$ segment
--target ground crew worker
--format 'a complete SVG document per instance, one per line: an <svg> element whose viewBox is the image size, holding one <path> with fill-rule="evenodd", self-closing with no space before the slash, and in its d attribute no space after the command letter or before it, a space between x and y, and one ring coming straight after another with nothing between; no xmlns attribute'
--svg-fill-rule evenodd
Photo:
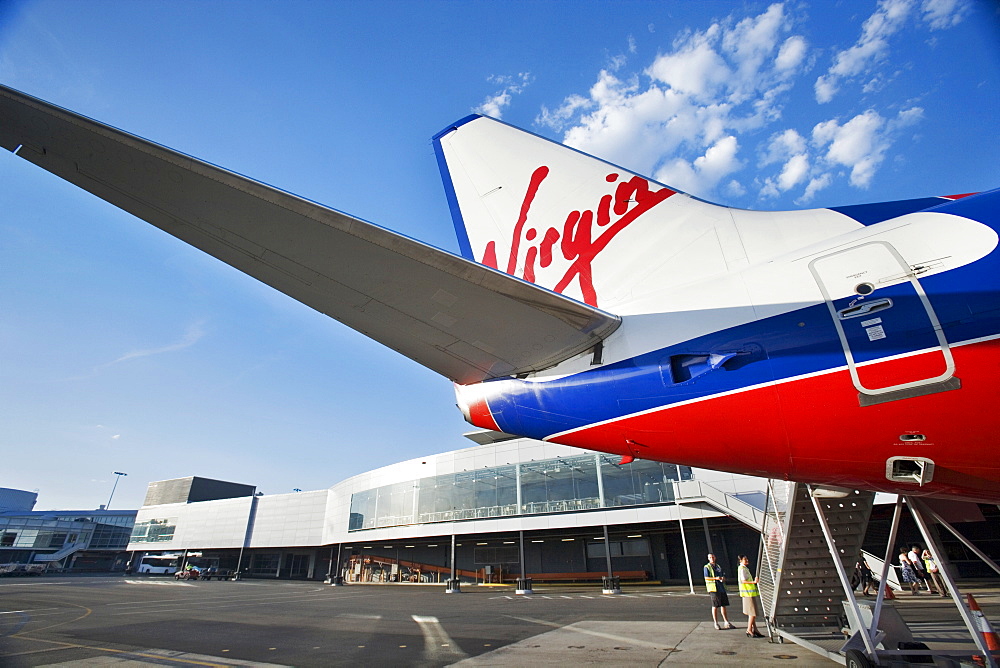
<svg viewBox="0 0 1000 668"><path fill-rule="evenodd" d="M748 617L747 636L753 638L763 637L756 628L756 618L759 613L759 593L757 581L753 576L749 568L749 558L741 554L738 558L739 563L738 570L738 579L743 611Z"/></svg>
<svg viewBox="0 0 1000 668"><path fill-rule="evenodd" d="M728 595L724 586L725 577L723 569L716 561L715 554L707 554L708 562L703 568L706 588L710 595L712 603L712 615L715 629L732 629L736 627L728 621L726 608L729 604ZM718 614L721 609L723 624L721 627L718 618Z"/></svg>

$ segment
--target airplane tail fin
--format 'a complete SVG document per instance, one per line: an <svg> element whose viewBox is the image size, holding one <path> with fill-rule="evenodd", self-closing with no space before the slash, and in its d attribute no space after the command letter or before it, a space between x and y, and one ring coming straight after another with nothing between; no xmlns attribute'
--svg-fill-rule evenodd
<svg viewBox="0 0 1000 668"><path fill-rule="evenodd" d="M617 315L669 310L669 292L680 285L736 271L790 249L860 227L858 221L829 210L775 213L747 212L705 202L594 157L491 118L472 115L450 126L433 138L463 255L469 258Z"/></svg>
<svg viewBox="0 0 1000 668"><path fill-rule="evenodd" d="M615 166L488 117L470 116L435 136L434 141L463 254L468 258L597 307L605 308L621 301L621 294L635 278L637 267L621 272L637 260L633 250L666 202L677 192Z"/></svg>

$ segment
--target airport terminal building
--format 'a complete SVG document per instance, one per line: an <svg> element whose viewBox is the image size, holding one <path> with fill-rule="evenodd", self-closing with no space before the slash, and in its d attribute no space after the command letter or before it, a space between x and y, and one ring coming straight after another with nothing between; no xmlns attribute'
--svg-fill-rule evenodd
<svg viewBox="0 0 1000 668"><path fill-rule="evenodd" d="M537 581L595 581L607 574L608 554L615 574L630 580L688 581L688 562L696 567L692 578L697 585L705 552L714 551L731 564L738 553L757 555L764 480L641 460L623 463L620 457L527 439L511 439L406 461L358 475L323 490L273 495L259 495L253 486L196 478L151 482L145 503L138 511L129 545L134 567L147 555L175 555L243 573L246 577L323 579L340 574L346 581L438 582L449 578L452 561L462 581L510 581L520 576L522 556L526 575ZM470 438L488 441L485 435L471 434Z"/></svg>
<svg viewBox="0 0 1000 668"><path fill-rule="evenodd" d="M16 573L15 566L31 564L43 569L51 568L79 571L105 571L124 570L127 559L126 551L137 510L108 510L102 506L96 510L35 511L37 492L0 488L0 575Z"/></svg>

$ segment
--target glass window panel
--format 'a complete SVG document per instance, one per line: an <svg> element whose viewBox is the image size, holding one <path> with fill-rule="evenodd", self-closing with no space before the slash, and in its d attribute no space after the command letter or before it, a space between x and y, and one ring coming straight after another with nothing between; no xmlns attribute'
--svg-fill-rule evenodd
<svg viewBox="0 0 1000 668"><path fill-rule="evenodd" d="M517 479L516 466L503 466L493 469L497 477L497 495L498 505L505 506L512 506L516 504L517 496Z"/></svg>
<svg viewBox="0 0 1000 668"><path fill-rule="evenodd" d="M412 513L413 507L414 481L408 481L380 487L376 490L377 498L376 526L391 526L412 523L413 519Z"/></svg>
<svg viewBox="0 0 1000 668"><path fill-rule="evenodd" d="M131 533L131 542L141 543L164 542L172 540L175 532L177 520L176 518L168 518L164 519L155 519L143 522L137 523Z"/></svg>
<svg viewBox="0 0 1000 668"><path fill-rule="evenodd" d="M620 543L623 556L648 556L650 553L648 539L634 539Z"/></svg>
<svg viewBox="0 0 1000 668"><path fill-rule="evenodd" d="M375 497L374 490L366 490L352 494L351 500L349 526L349 530L356 530L364 528L367 526L374 526L374 511ZM372 524L366 525L366 520Z"/></svg>
<svg viewBox="0 0 1000 668"><path fill-rule="evenodd" d="M497 514L497 476L494 470L489 468L485 468L476 472L474 480L474 486L475 506L478 510L485 511L479 516L489 516Z"/></svg>
<svg viewBox="0 0 1000 668"><path fill-rule="evenodd" d="M632 473L632 464L618 465L619 457L600 455L601 469L605 498L605 506L610 507L633 505L641 502L640 497L637 493Z"/></svg>
<svg viewBox="0 0 1000 668"><path fill-rule="evenodd" d="M451 519L458 520L476 518L475 480L477 472L464 471L453 474L450 500L451 507L445 514Z"/></svg>
<svg viewBox="0 0 1000 668"><path fill-rule="evenodd" d="M642 497L642 503L667 503L673 501L673 487L671 479L666 474L664 467L669 467L671 475L676 476L674 465L666 465L659 462L640 460L633 463L633 471L637 485Z"/></svg>
<svg viewBox="0 0 1000 668"><path fill-rule="evenodd" d="M520 464L521 475L520 473L522 502L521 512L526 514L542 512L547 512L548 490L547 484L549 477L544 462L533 462Z"/></svg>
<svg viewBox="0 0 1000 668"><path fill-rule="evenodd" d="M412 523L423 523L553 512L568 512L601 507L597 471L598 461L594 455L581 455L513 465L507 465L413 480L358 492L352 495L349 527L350 531ZM619 458L601 455L600 460L607 507L672 502L672 476L676 474L674 465L644 461L618 466ZM520 471L522 507L517 509L518 467ZM690 479L690 470L686 466L681 473Z"/></svg>
<svg viewBox="0 0 1000 668"><path fill-rule="evenodd" d="M251 556L250 572L255 575L273 575L277 573L280 558L279 554L256 553Z"/></svg>

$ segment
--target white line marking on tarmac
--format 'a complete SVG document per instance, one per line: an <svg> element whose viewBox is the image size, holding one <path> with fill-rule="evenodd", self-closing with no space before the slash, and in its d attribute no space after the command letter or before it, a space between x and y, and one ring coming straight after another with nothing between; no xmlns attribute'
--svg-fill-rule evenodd
<svg viewBox="0 0 1000 668"><path fill-rule="evenodd" d="M631 644L656 649L663 649L663 643L654 643L633 638L576 627L574 624L564 625L544 620L527 617L512 615L507 615L508 617L553 628L566 630L586 635L608 639L625 644Z"/></svg>
<svg viewBox="0 0 1000 668"><path fill-rule="evenodd" d="M127 584L155 585L166 586L195 587L196 585L186 582L174 581L176 582L149 580L123 580Z"/></svg>
<svg viewBox="0 0 1000 668"><path fill-rule="evenodd" d="M437 617L429 616L410 615L412 619L419 624L424 637L424 649L423 656L426 661L436 663L442 661L452 662L468 657L466 653L462 651L445 630Z"/></svg>

